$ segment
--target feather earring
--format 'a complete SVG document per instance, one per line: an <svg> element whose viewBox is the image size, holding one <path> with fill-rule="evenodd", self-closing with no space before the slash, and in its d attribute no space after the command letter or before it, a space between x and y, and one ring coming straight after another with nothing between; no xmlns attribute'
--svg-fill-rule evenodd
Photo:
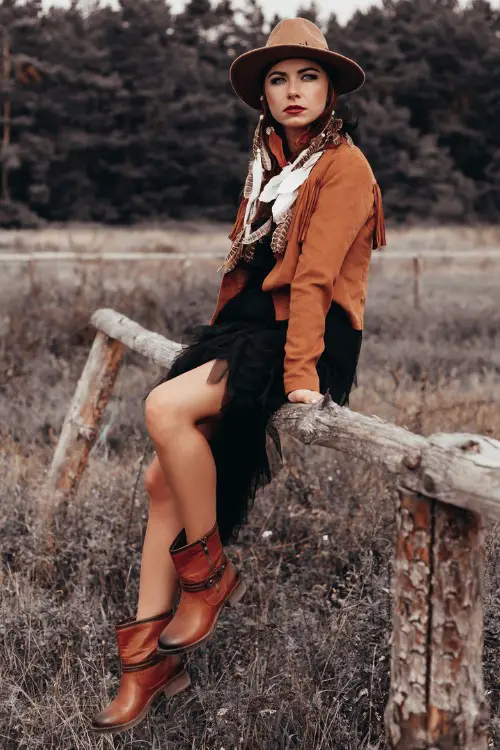
<svg viewBox="0 0 500 750"><path fill-rule="evenodd" d="M245 187L245 197L249 197L245 212L244 225L245 228L243 236L247 239L251 233L251 225L255 218L257 211L258 198L261 191L263 176L262 141L262 127L264 115L260 115L254 134L253 143L253 160L251 163Z"/></svg>
<svg viewBox="0 0 500 750"><path fill-rule="evenodd" d="M252 150L253 154L253 158L255 159L261 147L261 132L264 115L260 114L254 133Z"/></svg>
<svg viewBox="0 0 500 750"><path fill-rule="evenodd" d="M253 153L254 159L260 155L263 170L270 171L272 165L270 155L262 135L264 115L261 113L254 133L253 144Z"/></svg>
<svg viewBox="0 0 500 750"><path fill-rule="evenodd" d="M260 143L261 137L260 132L263 116L261 115L254 132L252 147L252 159L250 160L243 194L245 198L249 199L252 193L253 187L253 164L258 154L260 147Z"/></svg>
<svg viewBox="0 0 500 750"><path fill-rule="evenodd" d="M272 165L271 158L267 149L264 143L263 142L262 151L262 162L263 166L266 171L270 171L272 167Z"/></svg>
<svg viewBox="0 0 500 750"><path fill-rule="evenodd" d="M262 129L261 132L261 142L262 158L262 162L263 166L266 171L271 171L272 167L271 155L270 154L265 140L262 136ZM266 129L266 134L268 137L272 129L268 126ZM262 122L261 129L263 126Z"/></svg>

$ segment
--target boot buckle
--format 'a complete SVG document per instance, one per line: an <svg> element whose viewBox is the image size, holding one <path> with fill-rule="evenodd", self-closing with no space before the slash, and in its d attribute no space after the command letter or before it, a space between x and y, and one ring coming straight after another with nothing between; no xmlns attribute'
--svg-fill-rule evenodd
<svg viewBox="0 0 500 750"><path fill-rule="evenodd" d="M214 572L211 576L204 580L199 582L187 581L181 578L181 585L184 590L191 592L198 592L210 588L219 583L223 576L227 563L227 558Z"/></svg>

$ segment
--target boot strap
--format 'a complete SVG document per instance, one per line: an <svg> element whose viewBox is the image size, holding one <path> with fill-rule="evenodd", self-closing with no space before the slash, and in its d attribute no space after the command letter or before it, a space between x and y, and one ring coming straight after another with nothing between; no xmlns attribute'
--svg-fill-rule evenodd
<svg viewBox="0 0 500 750"><path fill-rule="evenodd" d="M162 654L158 652L155 652L141 662L133 663L125 663L121 661L122 672L134 672L143 670L156 665L163 661L167 658L168 654ZM185 667L186 659L185 654L184 656L183 654L180 663Z"/></svg>
<svg viewBox="0 0 500 750"><path fill-rule="evenodd" d="M225 558L220 566L205 580L198 582L188 581L181 578L180 582L183 590L190 592L198 592L212 587L218 583L222 579L227 563L227 558Z"/></svg>
<svg viewBox="0 0 500 750"><path fill-rule="evenodd" d="M160 663L164 659L164 655L155 652L142 661L134 663L129 663L121 662L122 670L124 672L131 672L140 671L156 665Z"/></svg>

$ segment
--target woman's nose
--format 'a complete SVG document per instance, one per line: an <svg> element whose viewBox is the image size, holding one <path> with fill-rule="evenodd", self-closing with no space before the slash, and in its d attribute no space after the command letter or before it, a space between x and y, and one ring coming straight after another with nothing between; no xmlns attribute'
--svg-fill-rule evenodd
<svg viewBox="0 0 500 750"><path fill-rule="evenodd" d="M294 98L298 96L299 95L298 88L297 84L293 82L289 82L287 94L288 98Z"/></svg>

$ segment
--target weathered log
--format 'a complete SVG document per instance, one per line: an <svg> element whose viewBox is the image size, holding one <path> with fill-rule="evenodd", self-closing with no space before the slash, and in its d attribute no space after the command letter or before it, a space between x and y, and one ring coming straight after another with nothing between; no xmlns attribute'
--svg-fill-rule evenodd
<svg viewBox="0 0 500 750"><path fill-rule="evenodd" d="M437 434L426 438L372 416L361 415L334 403L328 392L317 405L285 404L272 419L272 426L286 431L306 444L322 445L371 462L379 462L397 477L400 496L394 586L394 633L392 647L390 699L386 711L387 736L392 749L403 750L486 750L487 713L482 678L482 607L481 586L484 544L478 513L500 519L500 441L470 434ZM149 360L168 368L182 347L146 329L113 310L100 309L90 319L99 330L63 428L49 476L54 488L75 490L96 435L96 428L117 374L125 346L142 354Z"/></svg>
<svg viewBox="0 0 500 750"><path fill-rule="evenodd" d="M176 354L183 348L181 344L168 340L163 336L148 330L126 316L108 308L103 308L95 311L90 318L90 323L111 338L121 342L128 348L141 354L151 362L167 367L171 364Z"/></svg>
<svg viewBox="0 0 500 750"><path fill-rule="evenodd" d="M394 562L393 595L393 624L390 695L385 714L385 723L390 746L398 750L424 750L427 746L427 688L429 613L431 574L432 501L415 494L400 489L397 519L397 538Z"/></svg>
<svg viewBox="0 0 500 750"><path fill-rule="evenodd" d="M414 309L420 309L421 303L421 260L420 256L414 256L412 260L413 270L413 289Z"/></svg>
<svg viewBox="0 0 500 750"><path fill-rule="evenodd" d="M47 495L52 498L58 491L69 494L75 491L85 468L88 456L97 436L97 428L104 409L108 401L120 367L126 348L122 343L111 338L101 331L96 336L64 421L51 466L48 473L46 485Z"/></svg>
<svg viewBox="0 0 500 750"><path fill-rule="evenodd" d="M390 696L385 715L387 734L390 746L395 750L487 750L486 730L488 718L482 675L483 634L482 587L484 543L481 522L476 514L448 506L436 501L400 489L394 583L393 629Z"/></svg>
<svg viewBox="0 0 500 750"><path fill-rule="evenodd" d="M489 719L484 690L482 668L483 646L483 608L482 585L484 570L484 537L481 517L468 511L434 503L434 529L432 551L432 582L430 608L432 615L432 627L430 640L429 709L429 744L441 750L487 750L486 731Z"/></svg>
<svg viewBox="0 0 500 750"><path fill-rule="evenodd" d="M465 434L439 434L426 438L374 416L367 416L337 405L328 393L316 405L286 404L272 418L272 425L287 432L307 444L321 445L341 451L352 457L383 464L397 479L400 486L428 497L438 498L442 502L473 510L500 521L500 441L487 437ZM91 316L91 324L157 364L168 367L181 346L145 329L125 316L110 309L99 309Z"/></svg>
<svg viewBox="0 0 500 750"><path fill-rule="evenodd" d="M286 405L275 414L271 423L305 443L326 446L369 462L381 463L396 477L400 486L417 493L500 520L500 441L487 437L468 434L438 434L426 438L373 416L364 415L339 406L326 394L323 400L312 406L300 404Z"/></svg>
<svg viewBox="0 0 500 750"><path fill-rule="evenodd" d="M399 488L398 533L395 562L391 689L385 716L389 744L395 750L486 750L487 713L482 676L482 614L483 533L478 513L500 520L500 441L470 434L437 434L426 438L372 416L361 415L334 403L328 392L317 405L285 404L272 419L272 426L285 430L306 444L322 445L371 462L379 462L397 477ZM144 328L113 310L101 309L90 320L99 330L67 415L49 474L49 487L75 491L96 436L96 428L118 373L125 346L144 355L148 359L167 368L182 347Z"/></svg>

